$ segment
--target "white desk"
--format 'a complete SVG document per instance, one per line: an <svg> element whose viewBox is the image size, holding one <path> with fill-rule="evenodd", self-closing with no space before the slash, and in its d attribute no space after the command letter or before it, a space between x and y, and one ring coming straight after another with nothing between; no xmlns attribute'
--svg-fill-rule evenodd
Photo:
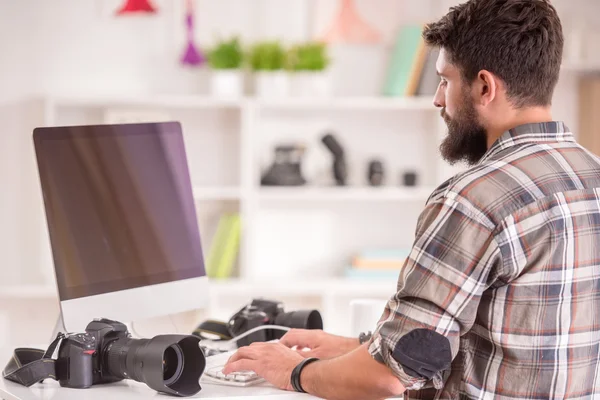
<svg viewBox="0 0 600 400"><path fill-rule="evenodd" d="M130 380L104 385L97 385L87 389L75 389L63 388L55 381L50 379L29 388L4 379L0 375L0 399L7 400L139 400L156 399L165 400L171 398L176 399L180 397L166 396L151 389L147 385ZM261 399L274 400L302 400L317 399L316 397L304 394L280 390L268 384L263 384L244 388L210 384L201 382L202 390L194 396L187 398L203 399L207 400L228 398L234 400L257 400ZM0 368L3 369L11 356L12 351L0 350Z"/></svg>
<svg viewBox="0 0 600 400"><path fill-rule="evenodd" d="M126 381L105 385L97 385L87 389L76 389L62 388L56 381L48 380L41 384L37 384L29 388L17 384L0 377L0 398L4 400L136 400L159 399L163 400L171 398L151 389L144 384L133 381ZM233 400L257 400L261 399L274 400L299 400L316 399L316 397L304 394L279 390L265 384L256 386L243 388L206 384L201 383L202 389L197 395L188 398L211 400L227 398ZM178 397L171 397L177 400Z"/></svg>

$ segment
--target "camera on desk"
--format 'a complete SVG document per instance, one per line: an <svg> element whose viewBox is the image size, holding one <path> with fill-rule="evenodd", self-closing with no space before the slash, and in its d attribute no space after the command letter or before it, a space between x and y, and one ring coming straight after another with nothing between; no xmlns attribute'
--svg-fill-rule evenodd
<svg viewBox="0 0 600 400"><path fill-rule="evenodd" d="M232 316L229 322L229 327L232 337L238 336L255 328L266 325L273 325L288 328L313 329L323 329L323 322L320 313L316 310L303 310L288 312L285 313L283 303L274 301L259 299L254 299L251 303L245 306L239 311ZM252 333L244 337L237 341L239 347L245 346L255 342L267 342L273 340L280 339L286 332L282 330L270 329L263 329Z"/></svg>
<svg viewBox="0 0 600 400"><path fill-rule="evenodd" d="M123 323L106 319L97 319L87 325L85 333L63 334L55 364L56 378L62 387L79 388L88 388L93 385L115 382L125 379L132 379L146 384L156 391L179 396L190 396L200 391L199 380L205 367L205 358L199 346L198 338L190 335L160 335L150 339L133 339Z"/></svg>
<svg viewBox="0 0 600 400"><path fill-rule="evenodd" d="M249 345L255 342L266 342L279 339L284 335L286 330L293 328L304 329L323 329L323 323L321 315L317 310L304 310L285 312L282 302L260 299L254 299L237 312L226 322L211 320L204 321L192 333L211 343L216 338L241 347ZM212 350L209 345L205 350L209 355ZM217 355L220 350L216 350Z"/></svg>

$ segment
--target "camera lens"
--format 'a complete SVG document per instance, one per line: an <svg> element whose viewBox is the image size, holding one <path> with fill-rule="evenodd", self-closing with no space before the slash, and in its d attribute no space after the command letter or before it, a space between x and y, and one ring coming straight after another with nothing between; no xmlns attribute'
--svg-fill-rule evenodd
<svg viewBox="0 0 600 400"><path fill-rule="evenodd" d="M165 381L165 385L169 385L173 383L179 379L183 370L183 354L180 345L172 345L166 349L164 353L163 364L163 380Z"/></svg>
<svg viewBox="0 0 600 400"><path fill-rule="evenodd" d="M154 390L165 393L182 396L188 396L193 395L200 391L199 380L205 368L205 357L199 346L199 338L187 335L161 335L150 339L139 339L123 338L110 342L105 349L105 374L127 379L132 379L146 384Z"/></svg>
<svg viewBox="0 0 600 400"><path fill-rule="evenodd" d="M277 316L275 320L275 324L291 328L308 329L323 329L323 323L321 315L317 310L302 310L300 311L282 313ZM277 334L277 339L284 335L281 332Z"/></svg>

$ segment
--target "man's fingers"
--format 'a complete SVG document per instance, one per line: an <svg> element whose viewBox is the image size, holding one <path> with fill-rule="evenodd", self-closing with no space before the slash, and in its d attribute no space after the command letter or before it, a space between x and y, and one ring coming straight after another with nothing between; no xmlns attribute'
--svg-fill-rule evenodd
<svg viewBox="0 0 600 400"><path fill-rule="evenodd" d="M305 358L314 357L316 356L314 351L306 350L296 350L296 353L300 355Z"/></svg>
<svg viewBox="0 0 600 400"><path fill-rule="evenodd" d="M280 339L279 343L284 345L290 348L296 346L299 348L309 347L309 341L305 332L297 330L291 330Z"/></svg>
<svg viewBox="0 0 600 400"><path fill-rule="evenodd" d="M249 345L251 347L259 347L267 345L269 343L261 342L254 342Z"/></svg>
<svg viewBox="0 0 600 400"><path fill-rule="evenodd" d="M227 375L234 372L245 371L254 371L258 361L247 359L242 359L235 361L229 361L225 366L223 370L223 374Z"/></svg>
<svg viewBox="0 0 600 400"><path fill-rule="evenodd" d="M248 359L253 360L257 359L257 355L256 348L252 348L248 346L239 349L231 356L227 362L228 363L234 362L243 359Z"/></svg>

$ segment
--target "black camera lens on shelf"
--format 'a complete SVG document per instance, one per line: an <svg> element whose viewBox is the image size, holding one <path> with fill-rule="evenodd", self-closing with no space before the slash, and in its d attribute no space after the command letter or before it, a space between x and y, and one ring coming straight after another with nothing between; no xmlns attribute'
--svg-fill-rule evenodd
<svg viewBox="0 0 600 400"><path fill-rule="evenodd" d="M369 162L367 175L368 181L371 186L382 186L384 179L384 168L383 163L379 160L373 160Z"/></svg>

